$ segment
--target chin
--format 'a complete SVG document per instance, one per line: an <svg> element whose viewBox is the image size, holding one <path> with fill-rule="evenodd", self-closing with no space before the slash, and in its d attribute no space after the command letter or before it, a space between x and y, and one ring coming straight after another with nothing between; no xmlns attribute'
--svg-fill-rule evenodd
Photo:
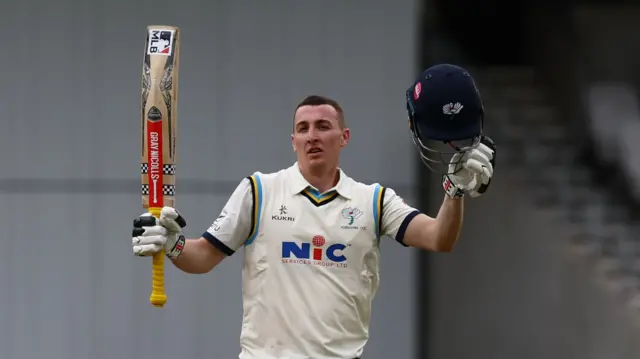
<svg viewBox="0 0 640 359"><path fill-rule="evenodd" d="M325 156L323 155L317 155L313 156L309 155L304 156L304 163L305 161L307 165L311 167L321 167L326 165L327 161Z"/></svg>
<svg viewBox="0 0 640 359"><path fill-rule="evenodd" d="M307 161L310 165L322 165L326 164L326 160L322 157L317 157L319 158L308 158Z"/></svg>

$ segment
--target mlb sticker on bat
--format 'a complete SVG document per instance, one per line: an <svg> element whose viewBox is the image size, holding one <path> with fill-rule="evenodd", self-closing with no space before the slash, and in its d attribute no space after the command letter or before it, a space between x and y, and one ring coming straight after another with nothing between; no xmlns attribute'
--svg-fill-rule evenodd
<svg viewBox="0 0 640 359"><path fill-rule="evenodd" d="M172 55L173 44L175 37L175 30L169 29L153 29L149 31L149 40L147 50L147 55L164 55L168 56Z"/></svg>

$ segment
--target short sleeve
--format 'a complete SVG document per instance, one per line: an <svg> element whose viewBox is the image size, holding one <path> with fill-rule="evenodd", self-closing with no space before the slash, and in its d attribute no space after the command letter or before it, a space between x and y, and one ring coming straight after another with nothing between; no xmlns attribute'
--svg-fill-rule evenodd
<svg viewBox="0 0 640 359"><path fill-rule="evenodd" d="M388 236L395 239L399 243L406 247L407 246L404 242L404 235L408 225L413 218L420 214L420 211L410 206L390 188L385 188L383 195L383 201L381 207L382 216L381 217L380 231L382 236Z"/></svg>
<svg viewBox="0 0 640 359"><path fill-rule="evenodd" d="M213 245L227 255L230 256L245 243L252 231L253 224L254 188L254 183L251 178L246 178L241 181L228 200L220 214L208 229L201 235Z"/></svg>

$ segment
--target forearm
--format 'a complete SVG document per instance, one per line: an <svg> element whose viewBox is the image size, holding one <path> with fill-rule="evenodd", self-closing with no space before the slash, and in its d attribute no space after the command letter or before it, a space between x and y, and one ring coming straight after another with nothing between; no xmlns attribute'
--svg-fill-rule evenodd
<svg viewBox="0 0 640 359"><path fill-rule="evenodd" d="M225 257L203 238L199 239L189 239L185 241L184 247L180 255L175 259L170 260L179 269L187 273L194 274L201 274L208 273Z"/></svg>
<svg viewBox="0 0 640 359"><path fill-rule="evenodd" d="M463 198L452 198L447 195L446 194L444 200L436 217L435 226L435 245L438 251L442 251L446 252L451 251L459 236L461 230L463 219L463 212L464 206Z"/></svg>

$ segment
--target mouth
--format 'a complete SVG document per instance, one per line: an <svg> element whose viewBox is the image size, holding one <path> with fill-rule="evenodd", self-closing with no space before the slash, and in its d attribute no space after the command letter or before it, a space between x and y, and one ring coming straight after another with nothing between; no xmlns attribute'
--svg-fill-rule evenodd
<svg viewBox="0 0 640 359"><path fill-rule="evenodd" d="M307 151L307 155L308 154L312 156L315 156L320 154L324 151L321 149L316 147L312 147Z"/></svg>

